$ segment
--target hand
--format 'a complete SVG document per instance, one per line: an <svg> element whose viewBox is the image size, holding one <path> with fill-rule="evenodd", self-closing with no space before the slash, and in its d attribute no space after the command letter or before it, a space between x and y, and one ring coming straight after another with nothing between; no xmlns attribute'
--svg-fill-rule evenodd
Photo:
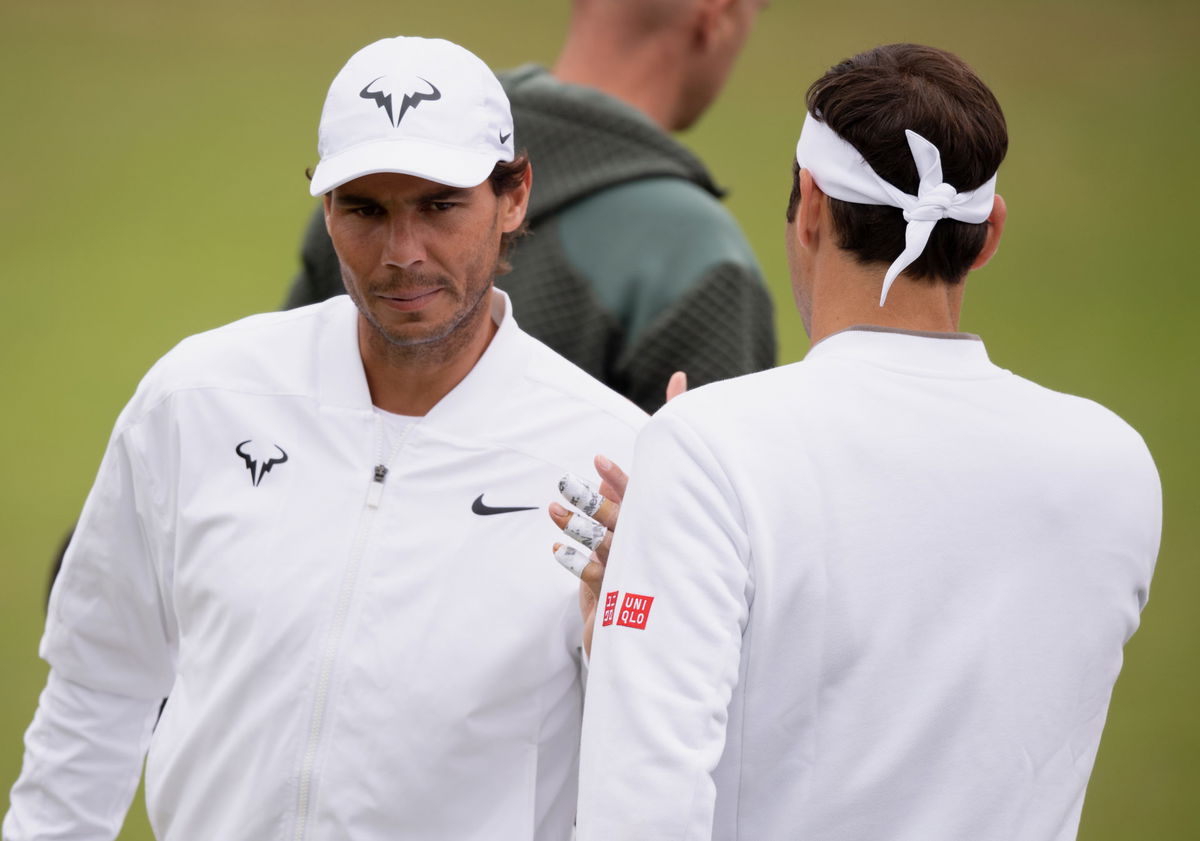
<svg viewBox="0 0 1200 841"><path fill-rule="evenodd" d="M556 502L549 506L550 517L566 535L592 551L587 555L572 546L557 543L553 546L555 557L561 564L581 579L579 598L583 625L583 649L590 655L595 614L599 600L607 559L628 479L623 470L603 456L596 456L594 463L601 480L598 490L577 476L568 473L559 483L560 490L570 504L580 509L581 513L571 511Z"/></svg>

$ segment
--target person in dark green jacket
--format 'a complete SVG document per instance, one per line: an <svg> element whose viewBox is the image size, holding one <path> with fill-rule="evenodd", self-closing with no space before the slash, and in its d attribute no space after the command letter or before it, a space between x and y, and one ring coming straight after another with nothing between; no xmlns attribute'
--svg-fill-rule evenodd
<svg viewBox="0 0 1200 841"><path fill-rule="evenodd" d="M722 193L702 163L667 133L690 127L716 97L765 0L576 0L565 46L552 71L531 64L499 75L513 108L517 147L526 149L534 167L534 185L528 216L531 234L517 242L510 258L512 271L496 281L509 295L521 327L649 412L662 405L667 380L675 370L685 371L692 386L772 367L776 356L772 303L754 255L735 221L720 203ZM343 292L338 263L318 206L303 237L301 270L289 291L287 307L303 306Z"/></svg>

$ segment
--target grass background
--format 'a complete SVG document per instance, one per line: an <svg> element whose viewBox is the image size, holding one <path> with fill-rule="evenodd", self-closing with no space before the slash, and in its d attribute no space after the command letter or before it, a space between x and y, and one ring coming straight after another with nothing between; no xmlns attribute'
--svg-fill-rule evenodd
<svg viewBox="0 0 1200 841"><path fill-rule="evenodd" d="M470 47L495 67L554 59L567 14L567 0L399 2L364 0L334 6L309 0L215 0L194 4L125 0L18 3L0 5L0 147L5 189L0 208L0 518L0 791L6 792L19 771L22 737L46 670L36 656L48 559L82 504L113 421L145 369L181 337L279 304L294 268L301 225L312 208L302 171L315 161L315 128L326 86L348 55L372 39L400 33L444 36ZM969 282L963 328L985 336L993 360L1052 387L1096 398L1140 429L1156 457L1166 491L1165 532L1150 604L1127 654L1084 812L1084 841L1200 838L1195 794L1200 788L1200 619L1196 608L1197 476L1200 470L1195 229L1200 217L1200 50L1200 11L1194 2L1085 0L812 3L776 0L765 13L721 101L685 140L713 166L766 270L778 304L782 362L800 359L808 345L789 301L781 238L791 152L801 124L804 88L831 63L878 43L912 39L962 54L994 88L1010 119L1011 151L998 182L1011 212L998 259ZM139 797L121 839L149 839Z"/></svg>

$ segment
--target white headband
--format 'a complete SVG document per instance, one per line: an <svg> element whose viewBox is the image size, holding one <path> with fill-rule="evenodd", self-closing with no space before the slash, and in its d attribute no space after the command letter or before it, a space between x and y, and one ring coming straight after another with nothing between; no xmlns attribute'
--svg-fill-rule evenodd
<svg viewBox="0 0 1200 841"><path fill-rule="evenodd" d="M860 204L893 206L902 209L907 224L905 249L890 266L884 278L880 302L883 307L894 279L922 254L936 222L945 218L976 224L986 221L992 211L995 193L996 175L975 190L961 193L942 181L942 169L939 150L931 143L911 130L904 131L920 178L917 196L908 195L879 176L852 145L834 132L827 124L808 113L795 151L798 165L809 170L821 191L835 199Z"/></svg>

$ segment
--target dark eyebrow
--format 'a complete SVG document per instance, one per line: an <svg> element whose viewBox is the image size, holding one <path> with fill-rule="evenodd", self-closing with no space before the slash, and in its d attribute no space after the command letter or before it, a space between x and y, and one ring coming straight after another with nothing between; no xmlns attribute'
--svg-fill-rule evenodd
<svg viewBox="0 0 1200 841"><path fill-rule="evenodd" d="M432 191L422 196L422 199L429 202L434 202L452 200L460 200L464 198L469 194L469 190L463 188L447 187Z"/></svg>
<svg viewBox="0 0 1200 841"><path fill-rule="evenodd" d="M342 192L334 192L333 197L333 201L340 204L366 205L378 203L376 199Z"/></svg>

